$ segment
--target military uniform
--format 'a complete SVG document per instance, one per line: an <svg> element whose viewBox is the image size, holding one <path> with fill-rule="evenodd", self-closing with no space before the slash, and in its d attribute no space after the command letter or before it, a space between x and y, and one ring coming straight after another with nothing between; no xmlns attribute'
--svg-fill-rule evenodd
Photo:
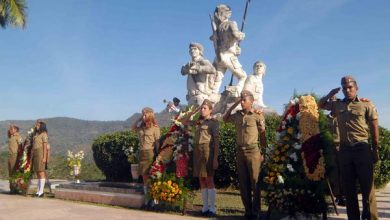
<svg viewBox="0 0 390 220"><path fill-rule="evenodd" d="M261 151L259 148L259 133L265 131L265 121L264 116L253 111L246 113L244 111L240 110L228 117L226 121L234 124L236 128L237 156L237 166L241 198L245 208L245 215L258 215L260 210L260 199L259 178L261 162Z"/></svg>
<svg viewBox="0 0 390 220"><path fill-rule="evenodd" d="M213 162L214 158L214 145L219 142L219 123L214 119L207 119L205 120L201 120L196 123L196 127L194 141L195 141L194 146L194 157L193 164L194 162L193 171L193 177L203 177L214 176Z"/></svg>
<svg viewBox="0 0 390 220"><path fill-rule="evenodd" d="M151 128L147 128L143 126L137 129L138 136L140 143L139 164L139 168L140 174L144 175L148 174L148 170L151 165L153 162L154 153L154 149L155 143L159 140L160 136L160 128L157 126L152 126Z"/></svg>
<svg viewBox="0 0 390 220"><path fill-rule="evenodd" d="M337 119L340 137L340 160L342 184L347 200L347 213L350 220L360 219L360 215L356 190L356 178L359 182L362 193L362 200L363 208L362 219L378 219L374 186L373 181L373 166L374 162L373 153L371 147L368 143L369 135L369 122L379 119L374 106L371 102L366 102L360 101L357 97L350 102L346 99L326 102L323 108L332 111Z"/></svg>
<svg viewBox="0 0 390 220"><path fill-rule="evenodd" d="M8 165L9 177L10 177L14 174L17 161L18 152L22 144L22 139L18 132L12 135L11 136L8 141L9 150L8 159ZM10 181L10 187L11 191L13 191L13 187Z"/></svg>
<svg viewBox="0 0 390 220"><path fill-rule="evenodd" d="M338 128L337 119L332 114L328 114L328 122L329 128L332 134L333 140L333 146L332 150L333 156L332 161L333 165L332 169L330 173L330 181L332 186L332 190L334 194L338 203L339 201L341 206L344 202L343 198L344 194L342 188L341 178L340 163L340 141Z"/></svg>
<svg viewBox="0 0 390 220"><path fill-rule="evenodd" d="M41 132L43 133L38 134L33 137L32 157L32 167L34 172L43 172L45 171L46 163L42 163L42 162L44 155L44 150L43 145L48 143L48 136L46 132Z"/></svg>

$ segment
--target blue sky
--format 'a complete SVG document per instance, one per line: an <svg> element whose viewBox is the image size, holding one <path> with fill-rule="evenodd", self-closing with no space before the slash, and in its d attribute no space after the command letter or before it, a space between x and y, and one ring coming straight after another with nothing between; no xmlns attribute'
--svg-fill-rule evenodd
<svg viewBox="0 0 390 220"><path fill-rule="evenodd" d="M180 67L189 60L188 44L194 41L202 43L205 48L205 57L211 60L215 59L212 43L209 39L211 32L209 17L217 4L224 3L230 5L233 11L232 19L241 24L245 4L244 0L217 1L213 0L176 0L135 1L71 0L64 1L28 0L28 24L25 30L9 28L0 31L1 46L0 53L0 120L31 119L64 116L92 120L124 120L145 106L149 106L159 111L164 107L162 100L176 96L185 102L186 78L180 75ZM246 39L241 43L242 53L239 59L248 74L252 74L252 64L259 59L264 60L268 67L264 82L265 89L264 98L265 103L280 113L295 90L300 93L313 92L323 96L333 88L338 87L342 75L353 74L360 85L359 95L373 100L378 110L381 125L390 128L390 105L389 101L390 69L390 1L316 0L288 0L283 1L265 0L251 0L245 29ZM231 76L227 72L225 83Z"/></svg>

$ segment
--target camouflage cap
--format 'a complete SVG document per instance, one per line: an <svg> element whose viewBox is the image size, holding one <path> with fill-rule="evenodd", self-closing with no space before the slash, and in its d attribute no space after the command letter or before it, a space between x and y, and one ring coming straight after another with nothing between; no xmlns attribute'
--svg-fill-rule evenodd
<svg viewBox="0 0 390 220"><path fill-rule="evenodd" d="M201 106L206 105L211 109L213 108L214 103L211 101L207 99L205 99L202 104L203 105Z"/></svg>
<svg viewBox="0 0 390 220"><path fill-rule="evenodd" d="M355 82L353 83L357 84L355 79L350 75L342 77L341 81L341 85L343 85L347 84L351 82Z"/></svg>
<svg viewBox="0 0 390 220"><path fill-rule="evenodd" d="M252 92L251 92L247 90L243 90L241 93L241 98L244 98L248 96L254 97L253 96Z"/></svg>
<svg viewBox="0 0 390 220"><path fill-rule="evenodd" d="M189 48L195 47L198 48L202 53L204 51L204 47L199 43L195 42L191 42L189 46Z"/></svg>

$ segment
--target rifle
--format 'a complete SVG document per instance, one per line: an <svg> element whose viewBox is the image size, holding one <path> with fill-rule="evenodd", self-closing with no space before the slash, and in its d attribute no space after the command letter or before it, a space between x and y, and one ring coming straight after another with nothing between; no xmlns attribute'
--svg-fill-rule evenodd
<svg viewBox="0 0 390 220"><path fill-rule="evenodd" d="M246 3L244 13L242 22L240 31L243 32L246 19L248 7L250 2L250 0L247 0ZM232 86L233 82L233 75L232 73L231 79L229 85ZM240 46L240 42L238 42L238 46Z"/></svg>

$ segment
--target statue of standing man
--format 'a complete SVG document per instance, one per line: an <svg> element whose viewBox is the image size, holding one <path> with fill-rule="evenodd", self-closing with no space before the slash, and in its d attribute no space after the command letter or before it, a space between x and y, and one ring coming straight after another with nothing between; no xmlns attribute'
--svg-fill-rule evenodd
<svg viewBox="0 0 390 220"><path fill-rule="evenodd" d="M251 75L247 78L245 82L244 89L252 92L254 97L254 106L257 108L264 108L268 107L264 104L263 99L263 94L264 90L263 83L262 79L266 72L266 66L264 62L262 61L258 61L254 63L253 68L253 75Z"/></svg>
<svg viewBox="0 0 390 220"><path fill-rule="evenodd" d="M242 66L238 60L238 56L241 52L238 42L244 39L245 34L239 30L236 21L230 21L229 19L232 13L231 9L228 5L221 4L216 7L214 14L214 21L212 22L213 30L213 35L209 38L213 41L215 50L216 56L214 63L217 73L212 80L210 86L214 93L218 93L221 85L224 74L229 69L232 73L238 80L237 84L231 92L234 96L238 97L243 89L244 85L247 75Z"/></svg>
<svg viewBox="0 0 390 220"><path fill-rule="evenodd" d="M199 106L203 103L204 99L208 99L212 92L209 87L210 81L210 77L215 75L216 71L213 65L208 60L203 57L203 50L204 50L202 45L198 43L190 43L189 48L189 52L191 57L191 61L184 65L181 69L181 75L188 75L187 82L187 97L188 105L194 105Z"/></svg>

